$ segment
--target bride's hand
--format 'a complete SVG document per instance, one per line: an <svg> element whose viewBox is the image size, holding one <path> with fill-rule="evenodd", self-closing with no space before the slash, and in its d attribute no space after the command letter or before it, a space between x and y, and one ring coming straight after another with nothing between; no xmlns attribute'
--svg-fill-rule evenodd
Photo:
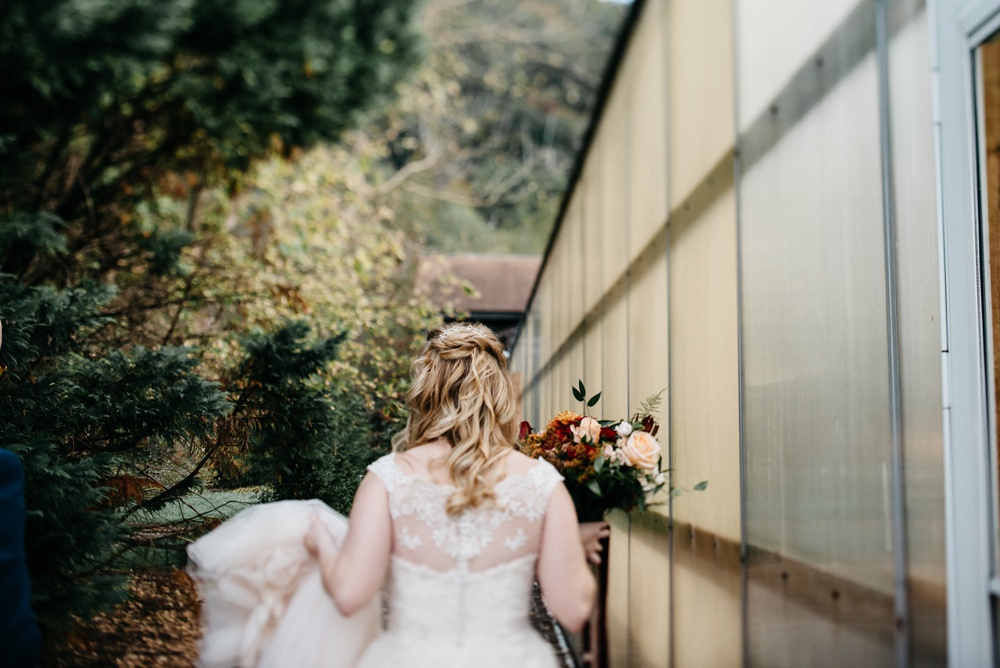
<svg viewBox="0 0 1000 668"><path fill-rule="evenodd" d="M602 548L601 539L606 538L610 533L609 525L605 522L587 522L581 523L579 527L580 539L583 546L588 561L594 564L600 564Z"/></svg>

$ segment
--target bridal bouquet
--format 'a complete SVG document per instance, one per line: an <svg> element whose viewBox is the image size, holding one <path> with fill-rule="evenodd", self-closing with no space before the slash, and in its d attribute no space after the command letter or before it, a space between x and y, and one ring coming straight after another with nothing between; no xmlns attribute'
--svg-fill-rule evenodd
<svg viewBox="0 0 1000 668"><path fill-rule="evenodd" d="M647 507L649 499L666 485L665 471L661 469L662 459L660 446L655 438L659 427L653 415L660 403L662 392L647 399L631 419L611 420L598 420L586 415L587 409L593 407L601 397L600 392L588 400L583 382L579 381L579 386L573 388L574 397L584 404L584 415L568 411L557 414L541 432L535 432L527 421L521 424L521 450L532 457L545 459L554 465L563 476L576 508L579 521L599 521L607 511L615 508L629 511L635 508L643 510ZM707 483L702 483L694 489L703 489Z"/></svg>

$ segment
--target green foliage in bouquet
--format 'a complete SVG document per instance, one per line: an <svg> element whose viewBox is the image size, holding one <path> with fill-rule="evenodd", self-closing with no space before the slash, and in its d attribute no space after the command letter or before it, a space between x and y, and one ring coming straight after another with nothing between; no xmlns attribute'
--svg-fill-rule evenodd
<svg viewBox="0 0 1000 668"><path fill-rule="evenodd" d="M584 384L581 379L573 390L574 398L584 404L584 415L567 410L557 414L541 432L535 433L527 422L521 424L521 450L530 456L547 460L555 466L563 476L581 521L599 521L608 510L617 509L626 511L647 509L655 495L667 485L666 472L662 467L661 449L655 438L659 428L654 415L660 404L662 392L646 399L631 419L615 420L597 420L585 414L600 400L601 392L588 399ZM705 480L694 488L698 492L708 487Z"/></svg>

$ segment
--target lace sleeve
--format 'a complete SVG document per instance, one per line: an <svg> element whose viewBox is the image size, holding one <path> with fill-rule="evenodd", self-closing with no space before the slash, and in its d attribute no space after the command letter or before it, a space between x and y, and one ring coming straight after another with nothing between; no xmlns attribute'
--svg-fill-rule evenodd
<svg viewBox="0 0 1000 668"><path fill-rule="evenodd" d="M391 453L380 458L368 466L368 470L374 474L382 481L388 492L392 492L402 480L404 475L394 461L395 453Z"/></svg>
<svg viewBox="0 0 1000 668"><path fill-rule="evenodd" d="M529 470L528 474L535 486L536 491L539 497L547 500L558 483L565 479L550 462L543 460L538 460L538 463Z"/></svg>

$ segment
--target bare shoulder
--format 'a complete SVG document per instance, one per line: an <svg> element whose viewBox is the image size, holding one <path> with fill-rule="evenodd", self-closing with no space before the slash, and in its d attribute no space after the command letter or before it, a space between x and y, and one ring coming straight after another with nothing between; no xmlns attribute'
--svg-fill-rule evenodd
<svg viewBox="0 0 1000 668"><path fill-rule="evenodd" d="M432 448L425 445L421 445L407 450L395 453L394 458L397 465L408 473L415 473L427 468L435 459L435 455L440 454Z"/></svg>
<svg viewBox="0 0 1000 668"><path fill-rule="evenodd" d="M447 465L447 459L451 447L441 443L431 443L417 446L395 454L395 461L400 470L409 475L416 475L437 484L452 484Z"/></svg>
<svg viewBox="0 0 1000 668"><path fill-rule="evenodd" d="M522 475L535 466L539 465L540 460L528 456L513 448L506 458L507 473L514 475Z"/></svg>

